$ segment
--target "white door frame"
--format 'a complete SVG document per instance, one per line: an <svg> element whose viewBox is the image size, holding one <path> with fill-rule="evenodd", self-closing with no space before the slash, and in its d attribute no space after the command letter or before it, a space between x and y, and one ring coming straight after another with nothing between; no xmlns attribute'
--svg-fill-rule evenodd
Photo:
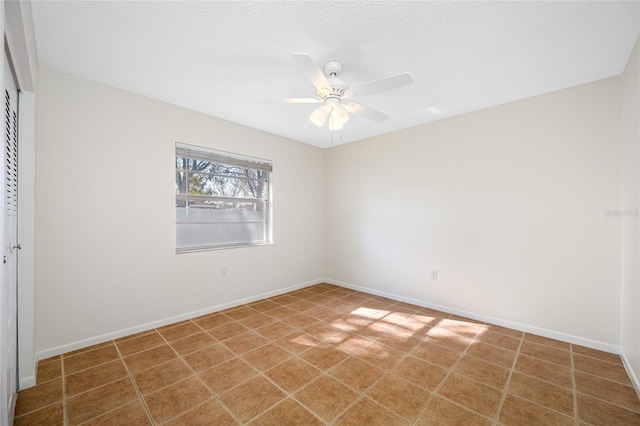
<svg viewBox="0 0 640 426"><path fill-rule="evenodd" d="M5 41L0 48L0 52L4 58L5 42L12 59L19 88L21 92L19 119L20 149L19 158L19 202L20 206L18 231L23 249L20 253L20 262L18 266L19 284L18 292L19 389L25 389L36 384L36 372L35 313L35 180L36 92L38 67L31 4L29 0L3 1L0 7L0 25ZM4 65L0 70L0 79L4 88Z"/></svg>
<svg viewBox="0 0 640 426"><path fill-rule="evenodd" d="M0 233L0 246L3 250L0 254L1 275L0 284L0 342L2 342L0 354L0 376L2 380L2 388L0 392L0 424L12 424L17 400L18 380L18 325L18 282L17 278L18 250L20 246L17 233L18 229L17 225L18 215L17 192L18 142L20 138L18 130L19 94L12 68L13 61L8 56L8 52L5 52L4 74L5 92L5 130L3 134L2 173L1 182L3 198L0 217L1 228Z"/></svg>

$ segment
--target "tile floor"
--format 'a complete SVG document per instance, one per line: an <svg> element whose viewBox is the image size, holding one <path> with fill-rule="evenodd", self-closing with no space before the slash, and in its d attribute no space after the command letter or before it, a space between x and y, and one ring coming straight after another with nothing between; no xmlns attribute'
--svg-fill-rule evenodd
<svg viewBox="0 0 640 426"><path fill-rule="evenodd" d="M37 385L18 394L15 425L306 425L640 425L640 402L618 356L479 322L420 307L327 284L322 284L109 342L39 362Z"/></svg>

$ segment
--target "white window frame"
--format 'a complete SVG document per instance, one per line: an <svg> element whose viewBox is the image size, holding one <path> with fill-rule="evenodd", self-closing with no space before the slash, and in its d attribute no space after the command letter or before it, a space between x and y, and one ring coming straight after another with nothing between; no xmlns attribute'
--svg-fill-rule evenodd
<svg viewBox="0 0 640 426"><path fill-rule="evenodd" d="M176 231L176 253L184 253L211 250L268 245L272 244L272 161L176 142L175 149ZM263 197L254 198L212 195L191 194L189 182L192 175L206 175L238 180L261 182L264 186ZM234 166L255 171L257 178L241 177L231 172L218 171L214 173L192 170L183 162L189 160ZM250 206L244 213L242 206ZM188 159L182 161L182 168L179 159ZM179 188L179 179L183 188Z"/></svg>

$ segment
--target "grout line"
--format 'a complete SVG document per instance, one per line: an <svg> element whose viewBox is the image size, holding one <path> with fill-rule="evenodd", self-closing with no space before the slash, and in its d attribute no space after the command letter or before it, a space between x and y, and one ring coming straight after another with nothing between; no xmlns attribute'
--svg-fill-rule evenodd
<svg viewBox="0 0 640 426"><path fill-rule="evenodd" d="M476 333L476 334L462 351L456 350L459 354L455 361L447 370L444 376L435 388L413 421L414 422L421 417L429 405L438 394L440 390L451 375L453 371L460 361L466 354L476 340L480 332ZM450 319L452 315L450 315L446 318L439 318L437 325L429 329L429 337L422 342L424 343L428 342L432 332L436 331L442 327L443 320ZM431 343L449 350L454 351L453 349L442 346L434 342ZM437 364L435 364L425 360L425 361L443 368L444 366ZM450 401L455 404L460 405L456 401ZM473 412L485 417L487 417L474 411ZM464 408L470 410L469 406ZM413 353L416 348L410 352ZM485 324L483 323L483 329ZM466 337L465 335L460 337ZM445 398L449 401L449 399Z"/></svg>
<svg viewBox="0 0 640 426"><path fill-rule="evenodd" d="M317 346L311 346L295 353L276 342L287 336L291 336L297 333L308 333L304 330L313 325L331 325L330 319L347 318L351 313L341 304L343 300L350 305L364 305L368 301L373 302L377 308L370 308L377 311L393 311L393 306L403 307L398 302L389 306L381 307L380 301L387 301L387 298L377 296L364 298L360 297L357 301L352 300L354 295L360 295L358 291L338 293L329 290L318 292L308 291L299 295L285 294L266 299L278 305L276 309L287 308L293 311L292 315L281 318L269 315L271 309L259 310L252 308L247 304L234 307L229 309L239 309L245 307L255 311L247 317L235 319L223 313L228 310L215 312L206 315L221 314L230 319L232 323L240 324L247 328L247 332L252 332L263 338L265 342L252 349L241 354L229 349L224 342L209 334L210 329L206 330L195 322L193 318L164 326L161 329L166 329L187 323L193 324L200 330L210 336L213 340L212 344L188 353L183 356L179 354L172 344L179 340L192 336L192 334L175 339L170 342L156 329L148 330L147 333L156 332L162 340L175 353L176 358L144 369L139 371L145 371L172 362L177 359L185 365L202 385L210 392L211 397L191 408L178 414L173 418L165 421L171 421L192 411L214 400L218 402L234 420L241 424L250 423L289 399L300 405L324 425L331 425L335 423L357 404L366 397L378 406L382 407L400 418L407 419L383 403L366 396L367 392L393 373L392 370L409 357L413 356L417 348L423 343L428 342L432 335L438 330L447 330L445 326L445 320L455 318L454 314L449 314L443 317L437 316L437 321L434 327L424 325L426 333L424 337L420 338L421 344L407 350L401 350L382 342L382 337L403 325L407 320L415 315L429 315L428 311L422 314L420 309L412 313L401 311L408 316L401 322L374 334L363 335L351 330L338 330L332 336L348 333L347 337L340 342L345 341L354 336L366 339L369 343L353 352L343 352L346 357L325 370L314 365L300 356ZM272 384L284 394L284 398L263 410L246 422L241 422L222 401L218 396L200 377L201 372L196 372L186 360L186 356L218 344L230 350L233 357L210 367L206 371L233 360L239 360L247 363L257 374L224 391L225 394L255 378L260 377ZM383 373L365 389L361 391L344 382L340 379L331 375L328 371L355 357L374 343L383 345L401 354L397 360L389 367L383 367L363 359L362 361L382 369ZM353 401L331 419L327 421L320 418L316 412L293 396L321 377L329 378L345 386L356 394ZM460 362L476 342L481 342L480 337L482 333L488 329L488 323L476 322L483 327L471 338L462 334L455 334L470 340L465 348L461 350L442 345L437 342L430 343L448 350L456 352L458 356L451 366L447 367L418 357L422 361L438 366L446 371L442 379L432 391L424 386L415 384L411 381L399 376L402 380L427 390L430 394L414 418L408 421L414 425L422 415L426 412L429 405L437 396ZM306 382L299 388L289 392L270 379L265 373L292 359L296 359L319 371L318 375ZM243 359L246 354L272 344L287 352L287 358L283 361L277 362L266 369L259 369ZM493 419L479 413L469 407L440 396L455 405L471 411L486 419L491 420L494 426L498 425L501 411L505 402L512 377L524 343L526 334L521 333L514 360L510 369ZM570 344L569 349L571 360L571 372L574 414L574 425L579 425L579 416L577 403L576 374L574 356L579 355L610 364L614 363L588 355L584 355L574 352L574 345ZM113 339L110 343L114 345L127 374L133 385L139 400L142 404L152 425L156 424L137 384L132 373L124 361L124 356ZM272 338L256 332L257 329L278 323L282 323L292 328L291 332ZM65 426L69 425L67 406L66 377L64 367L65 354L61 354L60 359L61 366L63 417ZM241 322L255 315L265 315L272 318L274 322L258 327L250 327ZM286 322L287 319L299 315L307 315L315 321L307 325L299 324L295 326ZM320 318L306 313L320 307L334 311L336 314ZM301 311L289 307L301 301L313 307ZM328 343L329 339L322 335L323 340L314 338L322 343L326 343L329 347L342 351L336 342ZM282 304L272 299L287 295L297 300ZM190 378L189 377L153 391L156 393ZM592 398L635 412L627 407L622 407L612 402L602 400L596 396ZM370 318L374 325L385 321L381 318ZM562 350L542 342L532 342L553 349ZM134 402L131 401L125 404L99 416L115 411ZM491 343L483 342L488 345L507 350L513 351ZM336 310L330 307L332 302L339 302ZM535 359L563 367L550 361L534 357ZM593 376L616 383L617 381L596 375ZM486 385L486 383L465 375L470 379ZM80 352L66 357L68 358L85 353ZM332 296L336 300L327 300L327 296ZM309 300L321 296L319 301ZM75 374L87 370L83 369L71 374ZM100 417L94 417L86 421L88 422ZM508 333L503 335L516 338ZM89 367L93 368L108 362ZM549 407L533 403L549 409ZM126 337L117 340L127 340ZM494 332L502 334L500 330ZM487 385L493 388L498 389L494 386ZM255 301L251 304L260 303Z"/></svg>
<svg viewBox="0 0 640 426"><path fill-rule="evenodd" d="M62 393L63 415L63 422L65 426L68 426L69 424L67 405L66 381L66 379L64 364L64 354L62 354L60 359L61 365L61 375Z"/></svg>
<svg viewBox="0 0 640 426"><path fill-rule="evenodd" d="M160 333L158 333L165 343L175 354L178 359L191 371L193 375L211 394L211 398L186 411L180 413L175 417L166 421L168 422L185 414L190 412L213 399L217 401L230 416L240 424L242 423L218 396L201 378L199 373L194 370L189 363L185 360L183 356L176 351L168 340ZM209 334L200 326L191 320L188 320L206 333L218 344L222 344L222 343ZM234 357L222 363L225 363L240 357L235 352L231 351L234 355ZM156 391L158 392L180 382L176 382ZM238 321L231 318L231 320L236 322ZM245 380L241 383L247 382Z"/></svg>
<svg viewBox="0 0 640 426"><path fill-rule="evenodd" d="M504 387L497 409L496 414L494 418L493 424L498 425L500 414L507 396L511 378L515 369L518 359L520 355L520 351L525 339L524 332L520 338L520 342L516 350L516 355L513 362L511 367L506 381Z"/></svg>
<svg viewBox="0 0 640 426"><path fill-rule="evenodd" d="M574 425L579 426L579 415L577 399L577 391L575 375L575 369L573 351L573 344L570 344L570 348L571 368L572 392L573 398L574 420Z"/></svg>
<svg viewBox="0 0 640 426"><path fill-rule="evenodd" d="M118 354L120 360L124 367L128 377L129 378L142 405L152 425L156 424L147 405L137 384L132 373L124 360L124 357L115 341L113 341L113 345L114 345Z"/></svg>

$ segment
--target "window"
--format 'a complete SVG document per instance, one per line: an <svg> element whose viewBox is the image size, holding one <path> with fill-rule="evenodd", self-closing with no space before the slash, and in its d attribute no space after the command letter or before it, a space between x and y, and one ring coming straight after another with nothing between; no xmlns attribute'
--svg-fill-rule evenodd
<svg viewBox="0 0 640 426"><path fill-rule="evenodd" d="M183 252L244 246L271 244L271 180L272 162L218 151L176 143L176 252Z"/></svg>

